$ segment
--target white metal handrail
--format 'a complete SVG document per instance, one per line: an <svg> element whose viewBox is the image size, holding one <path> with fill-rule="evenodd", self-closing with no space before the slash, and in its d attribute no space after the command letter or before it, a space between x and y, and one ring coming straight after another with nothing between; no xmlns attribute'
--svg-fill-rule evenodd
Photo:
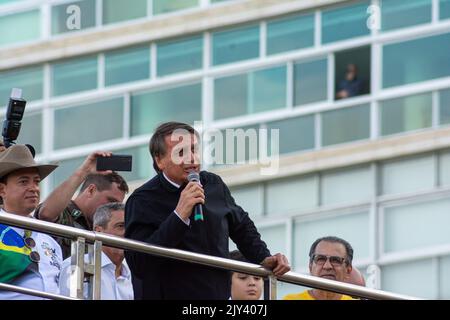
<svg viewBox="0 0 450 320"><path fill-rule="evenodd" d="M79 238L83 238L89 243L100 242L104 245L129 250L200 264L228 270L266 277L273 280L275 278L272 272L256 264L242 262L224 258L175 249L166 248L149 244L144 242L127 239L103 233L99 233L66 226L54 223L42 221L36 219L5 213L0 214L0 223L38 231L75 240ZM352 296L357 296L363 298L379 300L387 299L404 300L419 300L419 298L354 285L302 274L293 272L289 272L281 276L276 278L276 280L345 294Z"/></svg>

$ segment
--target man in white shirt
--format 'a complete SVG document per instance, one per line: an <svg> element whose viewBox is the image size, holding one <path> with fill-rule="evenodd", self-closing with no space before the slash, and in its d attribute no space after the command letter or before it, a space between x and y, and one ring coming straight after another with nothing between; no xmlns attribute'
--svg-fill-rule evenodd
<svg viewBox="0 0 450 320"><path fill-rule="evenodd" d="M7 283L17 286L55 294L59 294L59 277L62 260L61 248L53 238L46 234L0 224L0 282ZM29 217L39 203L40 197L39 183L55 169L57 165L37 165L28 147L24 145L14 145L0 153L0 196L3 201L3 208L0 212L0 215L6 213ZM43 299L38 297L10 291L0 291L0 300L27 299Z"/></svg>
<svg viewBox="0 0 450 320"><path fill-rule="evenodd" d="M101 300L133 300L134 296L130 270L124 259L124 251L121 249L103 246L101 256ZM94 231L107 233L113 235L123 237L125 232L124 223L124 204L116 202L106 204L97 208L93 218ZM70 295L70 282L69 278L71 272L70 257L63 262L60 285L61 294L68 296ZM88 294L87 285L84 286L84 298L89 299ZM85 261L88 262L88 255L85 255Z"/></svg>

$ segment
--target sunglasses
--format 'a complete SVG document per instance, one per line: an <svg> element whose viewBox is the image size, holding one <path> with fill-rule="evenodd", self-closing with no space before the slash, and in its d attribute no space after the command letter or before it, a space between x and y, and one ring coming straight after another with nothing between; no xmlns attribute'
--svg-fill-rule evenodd
<svg viewBox="0 0 450 320"><path fill-rule="evenodd" d="M337 267L342 266L343 263L346 262L346 258L341 257L337 256L328 256L319 254L315 254L314 256L313 254L312 260L316 265L320 265L320 266L325 264L327 260L329 260L331 265Z"/></svg>
<svg viewBox="0 0 450 320"><path fill-rule="evenodd" d="M25 232L24 242L25 246L31 250L35 248L36 246L36 241L28 235L32 233L28 231ZM36 251L31 251L29 255L30 260L37 263L40 261L40 254Z"/></svg>

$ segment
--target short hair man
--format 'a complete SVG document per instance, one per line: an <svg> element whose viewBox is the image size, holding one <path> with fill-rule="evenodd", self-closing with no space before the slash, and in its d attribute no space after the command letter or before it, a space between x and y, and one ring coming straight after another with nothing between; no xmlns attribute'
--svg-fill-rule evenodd
<svg viewBox="0 0 450 320"><path fill-rule="evenodd" d="M231 279L231 300L259 300L262 294L264 285L264 281L262 277L238 272L232 272ZM239 250L235 250L230 253L230 259L243 262L249 262L242 254Z"/></svg>
<svg viewBox="0 0 450 320"><path fill-rule="evenodd" d="M312 245L309 254L309 269L311 275L327 279L344 282L349 276L352 269L353 249L349 243L343 239L332 236L327 236L316 240ZM287 300L353 300L352 297L338 293L326 291L318 289L311 289L297 294L288 294L282 299Z"/></svg>
<svg viewBox="0 0 450 320"><path fill-rule="evenodd" d="M55 240L48 235L42 233L11 226L0 224L0 282L8 283L14 285L55 294L59 294L58 282L62 260L61 248ZM0 215L6 213L29 217L38 204L40 197L40 182L52 172L58 166L54 165L37 165L29 149L24 145L14 145L0 153L0 196L3 201L3 207L0 211ZM0 291L0 300L25 299L40 299L37 297L10 291Z"/></svg>
<svg viewBox="0 0 450 320"><path fill-rule="evenodd" d="M235 203L227 187L219 176L205 171L200 172L200 183L188 180L188 175L192 172L198 173L200 169L198 143L199 137L197 132L187 124L175 122L167 122L157 128L150 141L150 150L158 175L133 192L127 201L125 218L126 228L125 237L146 242L151 244L221 257L229 257L228 243L230 238L234 241L245 256L253 263L260 263L273 271L275 275L280 275L290 270L287 259L284 255L279 254L272 256L258 233L254 224L245 211ZM230 285L229 272L215 268L148 255L130 251L126 251L125 255L133 273L142 279L143 287L142 299L218 299L225 300L230 297ZM203 219L196 219L192 213L196 204L203 205Z"/></svg>
<svg viewBox="0 0 450 320"><path fill-rule="evenodd" d="M104 204L112 202L122 202L128 190L128 186L124 179L117 173L110 171L100 172L96 171L96 161L97 157L106 157L112 154L109 152L99 152L101 151L90 154L83 163L69 178L59 185L35 211L35 216L40 219L82 229L87 230L93 230L93 216L97 208ZM71 243L70 239L56 237L57 241L62 247L64 259L71 255ZM71 200L77 189L82 184L80 191L74 200Z"/></svg>
<svg viewBox="0 0 450 320"><path fill-rule="evenodd" d="M123 249L103 246L101 257L101 300L133 300L133 289L131 279L131 272L124 258L124 253ZM124 223L124 204L117 202L113 203L108 203L97 208L93 218L94 227L94 231L110 234L116 236L123 237L125 232ZM61 274L60 288L61 294L69 296L70 294L69 278L70 274L70 258L67 258L63 263ZM85 286L84 295L85 299L89 299L87 288ZM88 256L86 253L84 261L88 262Z"/></svg>
<svg viewBox="0 0 450 320"><path fill-rule="evenodd" d="M353 63L349 63L346 68L345 78L340 81L338 85L338 90L336 96L337 99L342 99L351 97L356 96L362 94L364 84L361 78L359 78L357 65Z"/></svg>

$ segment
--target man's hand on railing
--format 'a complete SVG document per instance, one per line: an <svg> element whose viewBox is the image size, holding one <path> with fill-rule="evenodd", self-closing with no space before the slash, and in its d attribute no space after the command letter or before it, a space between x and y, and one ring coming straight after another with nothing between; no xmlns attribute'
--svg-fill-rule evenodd
<svg viewBox="0 0 450 320"><path fill-rule="evenodd" d="M277 254L267 257L262 261L261 265L266 268L272 270L275 276L280 276L291 270L288 260L286 256L280 253L277 253Z"/></svg>

